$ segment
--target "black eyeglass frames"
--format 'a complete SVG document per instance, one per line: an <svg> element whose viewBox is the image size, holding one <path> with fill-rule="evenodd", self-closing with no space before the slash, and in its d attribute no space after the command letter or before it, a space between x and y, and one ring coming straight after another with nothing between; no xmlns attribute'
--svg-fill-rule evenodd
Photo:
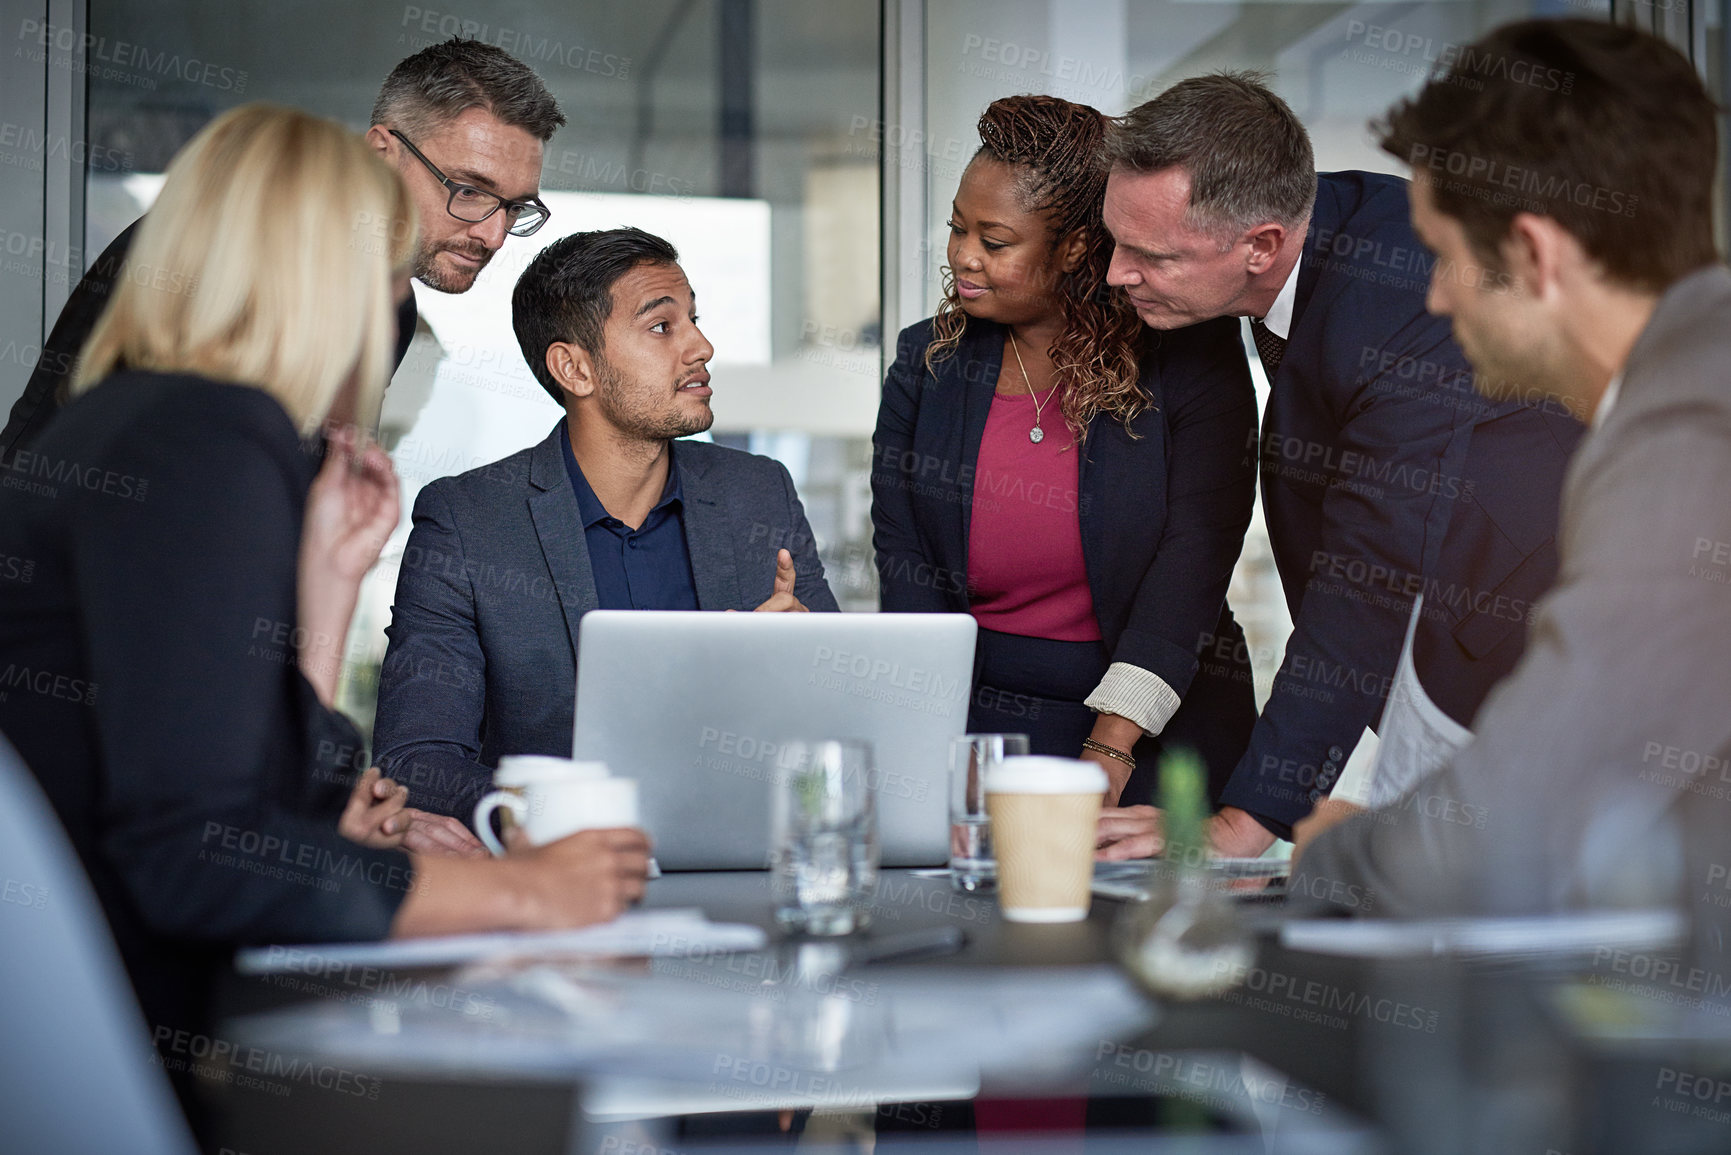
<svg viewBox="0 0 1731 1155"><path fill-rule="evenodd" d="M450 193L446 209L453 218L469 223L478 223L486 220L502 209L507 213L507 233L516 236L529 236L539 230L550 217L550 210L538 198L516 201L508 200L484 189L447 178L402 132L390 128L389 133L403 144L435 177Z"/></svg>

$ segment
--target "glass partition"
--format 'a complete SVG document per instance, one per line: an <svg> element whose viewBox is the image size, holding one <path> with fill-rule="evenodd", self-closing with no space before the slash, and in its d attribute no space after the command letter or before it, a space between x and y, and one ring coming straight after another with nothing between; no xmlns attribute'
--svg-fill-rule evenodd
<svg viewBox="0 0 1731 1155"><path fill-rule="evenodd" d="M1357 169L1401 173L1401 166L1374 146L1366 124L1483 33L1504 22L1535 16L1609 16L1611 0L1462 0L1455 2L1364 4L1303 0L929 0L924 6L924 119L918 145L901 150L905 166L914 158L923 177L924 231L897 259L919 269L926 315L940 299L948 209L962 168L978 144L976 119L992 99L1020 92L1049 93L1119 115L1183 78L1225 69L1260 71L1307 125L1321 170ZM1250 641L1259 703L1266 698L1292 626L1258 507L1228 598ZM1268 389L1246 327L1244 339L1261 400Z"/></svg>
<svg viewBox="0 0 1731 1155"><path fill-rule="evenodd" d="M497 44L537 70L569 119L547 147L541 188L555 215L536 237L511 239L468 294L452 297L415 286L422 319L416 342L389 390L381 431L403 481L404 521L365 588L349 648L343 705L360 721L369 723L396 577L415 494L428 481L493 461L544 438L560 414L524 365L509 324L509 294L516 277L540 247L575 230L631 224L664 234L681 252L714 345L715 440L772 454L790 465L839 597L848 609L875 608L875 579L869 561L869 441L878 390L878 171L876 159L848 149L850 126L878 115L879 19L876 3L811 5L794 0L647 0L625 5L590 0L558 6L514 0L364 6L325 0L292 5L219 5L196 0L91 0L88 136L114 164L89 166L86 261L150 205L169 157L215 114L251 99L287 102L364 129L380 83L398 59L456 34Z"/></svg>

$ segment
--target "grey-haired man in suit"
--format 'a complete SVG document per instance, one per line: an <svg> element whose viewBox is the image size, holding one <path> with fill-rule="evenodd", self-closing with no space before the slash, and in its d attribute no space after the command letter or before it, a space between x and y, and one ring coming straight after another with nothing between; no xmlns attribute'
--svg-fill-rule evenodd
<svg viewBox="0 0 1731 1155"><path fill-rule="evenodd" d="M566 414L545 440L502 461L428 485L418 497L400 574L381 679L375 734L377 759L422 809L467 819L502 754L571 754L579 618L591 609L836 611L808 523L786 467L771 459L683 438L707 430L713 422L707 364L715 352L699 328L695 297L671 244L641 230L628 228L571 235L551 244L528 265L513 293L513 324L529 368Z"/></svg>
<svg viewBox="0 0 1731 1155"><path fill-rule="evenodd" d="M1294 895L1393 915L1504 914L1670 903L1710 882L1689 877L1682 833L1725 804L1731 721L1731 277L1714 247L1712 211L1717 145L1714 105L1688 61L1659 39L1609 22L1527 21L1494 31L1381 125L1383 148L1414 167L1412 214L1417 234L1438 257L1428 298L1431 311L1447 315L1484 391L1541 386L1592 425L1567 474L1562 497L1559 578L1538 606L1525 656L1480 709L1470 745L1392 804L1369 813L1331 802L1298 827ZM1704 827L1725 829L1723 813Z"/></svg>

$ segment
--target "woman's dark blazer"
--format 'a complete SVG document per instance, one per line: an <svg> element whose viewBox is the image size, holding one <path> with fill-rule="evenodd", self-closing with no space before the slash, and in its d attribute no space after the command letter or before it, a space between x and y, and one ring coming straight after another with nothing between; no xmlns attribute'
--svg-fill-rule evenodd
<svg viewBox="0 0 1731 1155"><path fill-rule="evenodd" d="M31 448L0 460L0 727L43 786L93 882L152 1030L203 1028L212 988L237 944L382 938L411 880L408 856L351 845L335 829L362 746L353 725L320 704L295 659L297 560L304 507L315 467L282 405L262 390L185 376L133 372L114 376L58 413Z"/></svg>
<svg viewBox="0 0 1731 1155"><path fill-rule="evenodd" d="M1236 319L1220 319L1173 331L1145 333L1139 381L1154 403L1130 424L1136 438L1114 417L1096 416L1081 450L1078 508L1085 563L1096 617L1110 661L1127 663L1156 674L1186 702L1163 733L1168 740L1218 731L1225 717L1199 717L1188 707L1207 699L1211 715L1224 711L1246 740L1255 705L1246 650L1224 597L1254 507L1257 429L1254 391ZM872 518L883 611L968 612L967 554L977 458L1000 369L1004 329L996 324L971 319L954 353L929 371L923 362L932 327L929 319L903 331L884 388L874 441ZM1193 687L1199 676L1216 684Z"/></svg>

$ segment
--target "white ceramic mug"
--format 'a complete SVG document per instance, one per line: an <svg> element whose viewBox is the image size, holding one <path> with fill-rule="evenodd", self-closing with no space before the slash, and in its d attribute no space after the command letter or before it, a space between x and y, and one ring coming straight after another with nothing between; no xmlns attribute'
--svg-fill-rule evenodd
<svg viewBox="0 0 1731 1155"><path fill-rule="evenodd" d="M522 827L533 844L544 844L583 830L639 825L636 780L610 778L605 764L544 757L515 757L502 759L494 783L499 787L480 800L474 813L475 829L482 842L496 855L505 855L505 849L491 828L493 811L503 809L502 824L513 823Z"/></svg>
<svg viewBox="0 0 1731 1155"><path fill-rule="evenodd" d="M509 789L520 790L537 781L570 778L607 778L610 773L606 764L598 761L581 761L555 756L531 755L509 755L501 757L493 778L494 789Z"/></svg>

